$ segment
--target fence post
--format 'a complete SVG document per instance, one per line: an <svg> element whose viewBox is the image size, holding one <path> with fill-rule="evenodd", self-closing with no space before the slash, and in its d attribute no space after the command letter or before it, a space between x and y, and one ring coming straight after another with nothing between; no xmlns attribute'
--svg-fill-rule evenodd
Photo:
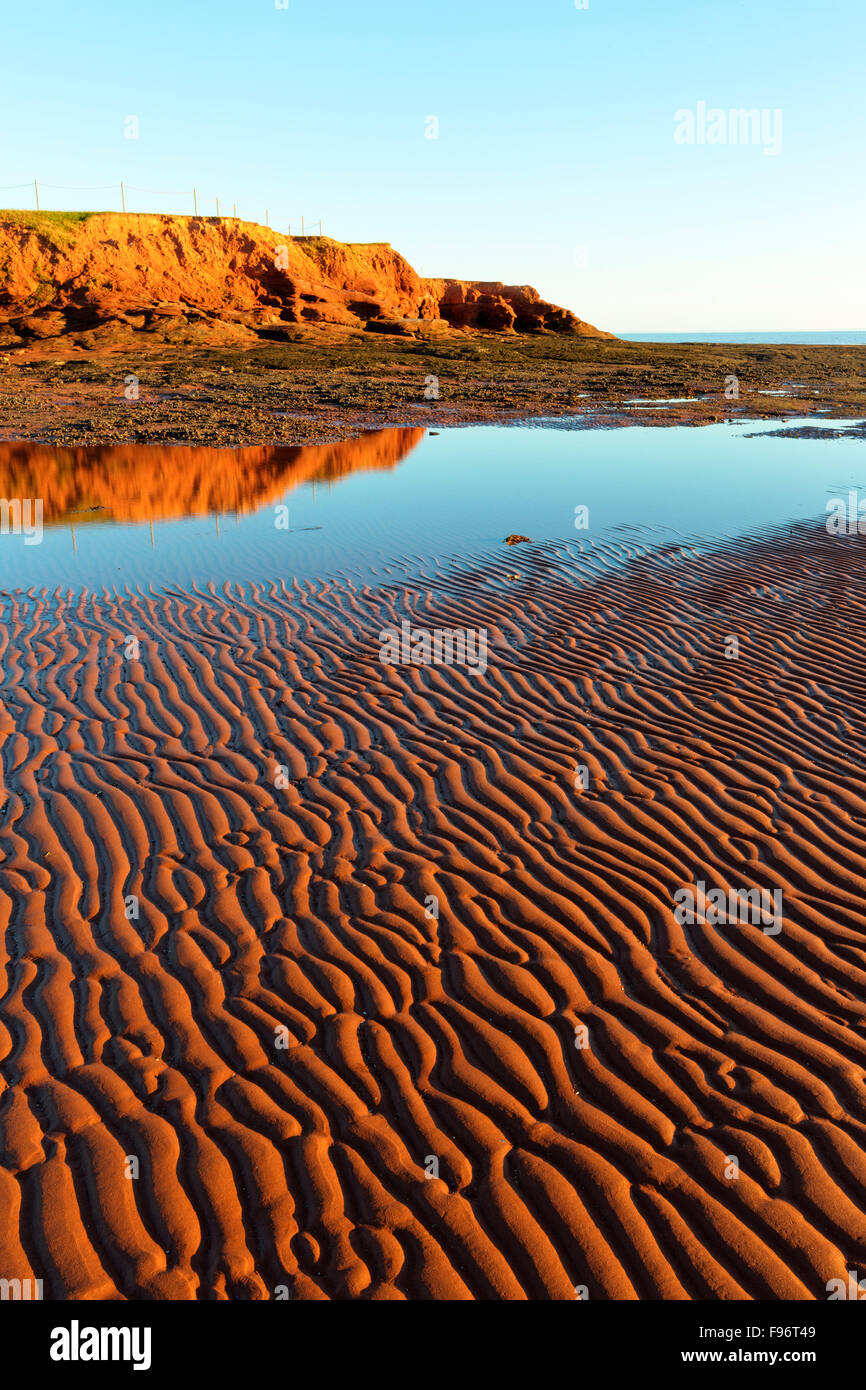
<svg viewBox="0 0 866 1390"><path fill-rule="evenodd" d="M237 206L235 202L233 205L233 214L235 219L237 219Z"/></svg>
<svg viewBox="0 0 866 1390"><path fill-rule="evenodd" d="M38 212L40 209L39 198L38 183L38 179L34 179L34 184L36 200L36 208Z"/></svg>
<svg viewBox="0 0 866 1390"><path fill-rule="evenodd" d="M198 215L197 208L197 191L194 187L193 191L194 205L194 214L197 218Z"/></svg>
<svg viewBox="0 0 866 1390"><path fill-rule="evenodd" d="M122 210L124 214L126 213L125 198L124 184L122 180L120 186L121 190L122 206Z"/></svg>
<svg viewBox="0 0 866 1390"><path fill-rule="evenodd" d="M302 232L302 237L304 237L305 233L304 222L304 218L302 214L301 218Z"/></svg>
<svg viewBox="0 0 866 1390"><path fill-rule="evenodd" d="M219 200L217 196L216 201L216 213L218 219L220 215L219 208Z"/></svg>

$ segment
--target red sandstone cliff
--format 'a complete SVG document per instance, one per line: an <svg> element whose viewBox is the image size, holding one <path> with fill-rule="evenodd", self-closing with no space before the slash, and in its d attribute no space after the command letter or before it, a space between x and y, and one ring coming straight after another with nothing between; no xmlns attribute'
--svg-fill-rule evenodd
<svg viewBox="0 0 866 1390"><path fill-rule="evenodd" d="M155 215L0 213L0 349L10 350L63 338L86 350L126 346L132 335L144 333L160 341L206 345L245 344L286 335L293 324L330 325L412 334L422 325L502 332L561 332L603 338L612 337L543 299L530 287L421 277L389 244L342 244L326 238L293 239L256 224L236 220Z"/></svg>

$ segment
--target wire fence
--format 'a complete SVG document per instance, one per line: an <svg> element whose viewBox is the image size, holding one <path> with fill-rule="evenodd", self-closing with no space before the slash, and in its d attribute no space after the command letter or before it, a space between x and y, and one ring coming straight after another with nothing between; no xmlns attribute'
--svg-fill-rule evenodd
<svg viewBox="0 0 866 1390"><path fill-rule="evenodd" d="M196 187L189 190L156 190L128 184L124 181L109 185L87 186L54 185L42 183L37 178L23 183L11 185L0 185L0 192L32 188L36 211L42 211L40 200L40 190L71 192L110 192L119 193L120 211L124 213L135 210L128 207L128 195L138 193L161 197L168 197L187 200L191 203L193 216L211 216L206 210L209 201L202 198L200 203L199 191ZM323 219L311 220L301 216L299 224L275 227L274 230L297 236L323 235ZM222 209L219 197L214 196L213 203L216 217L240 220L236 203L231 203L232 213L225 211L228 205L223 201ZM269 209L265 209L265 225L271 227Z"/></svg>

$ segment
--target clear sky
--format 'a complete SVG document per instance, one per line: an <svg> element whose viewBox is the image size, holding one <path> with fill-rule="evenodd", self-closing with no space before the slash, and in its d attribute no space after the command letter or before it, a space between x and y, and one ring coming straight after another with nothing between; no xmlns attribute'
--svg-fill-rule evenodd
<svg viewBox="0 0 866 1390"><path fill-rule="evenodd" d="M423 274L532 283L546 296L611 331L866 329L866 192L864 188L866 11L861 0L593 0L582 10L571 0L287 0L154 0L141 3L47 0L20 6L5 0L0 89L0 186L40 178L43 208L119 207L119 181L153 190L199 190L200 210L230 212L280 226L323 217L325 233L347 241L388 240ZM714 143L698 142L700 101L708 111L753 108L783 115L755 144L732 144L730 123L715 116ZM129 192L129 210L192 212L191 198ZM0 191L0 206L33 206L31 189ZM686 134L682 111L695 112L694 144L676 143L675 128ZM105 191L63 192L47 185L115 185ZM138 118L138 139L126 138L128 116Z"/></svg>

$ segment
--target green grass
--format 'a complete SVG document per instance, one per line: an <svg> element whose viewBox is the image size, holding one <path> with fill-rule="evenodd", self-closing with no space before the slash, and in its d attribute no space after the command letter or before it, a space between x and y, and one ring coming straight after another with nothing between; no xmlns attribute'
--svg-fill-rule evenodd
<svg viewBox="0 0 866 1390"><path fill-rule="evenodd" d="M101 215L96 212L34 211L7 209L0 211L0 222L12 223L29 228L44 236L57 246L69 245L74 242L76 230L91 217Z"/></svg>
<svg viewBox="0 0 866 1390"><path fill-rule="evenodd" d="M36 211L21 209L0 209L0 223L10 223L30 229L44 236L57 247L69 246L74 242L76 230L91 217L111 215L124 216L118 210L69 211ZM245 218L236 219L224 214L217 218L214 214L128 213L127 217L149 217L189 222L237 222L257 227L271 235L280 234L276 228L266 228L264 224ZM291 239L306 244L308 251L333 246L349 246L366 249L379 248L391 249L388 241L341 243L325 235L309 234L305 236L294 235Z"/></svg>

